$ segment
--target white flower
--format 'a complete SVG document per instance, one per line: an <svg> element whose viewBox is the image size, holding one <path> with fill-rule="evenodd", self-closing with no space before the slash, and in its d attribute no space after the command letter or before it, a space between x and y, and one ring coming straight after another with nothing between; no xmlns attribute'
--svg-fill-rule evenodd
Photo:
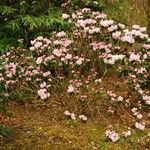
<svg viewBox="0 0 150 150"><path fill-rule="evenodd" d="M33 47L30 47L30 50L33 51L35 50L35 47L31 46Z"/></svg>
<svg viewBox="0 0 150 150"><path fill-rule="evenodd" d="M36 39L40 41L44 39L43 38L42 36L38 36L40 37L36 37L38 38Z"/></svg>
<svg viewBox="0 0 150 150"><path fill-rule="evenodd" d="M132 28L137 30L141 28L140 27L139 25L133 25Z"/></svg>
<svg viewBox="0 0 150 150"><path fill-rule="evenodd" d="M85 58L79 58L76 62L76 64L81 65L84 59Z"/></svg>
<svg viewBox="0 0 150 150"><path fill-rule="evenodd" d="M67 91L67 93L73 93L75 90L75 88L71 85L69 85Z"/></svg>
<svg viewBox="0 0 150 150"><path fill-rule="evenodd" d="M137 116L138 119L142 119L143 116L140 112Z"/></svg>
<svg viewBox="0 0 150 150"><path fill-rule="evenodd" d="M108 64L112 64L111 65L115 63L115 60L111 59L109 59L105 58L104 61L104 63Z"/></svg>
<svg viewBox="0 0 150 150"><path fill-rule="evenodd" d="M44 82L41 84L40 85L41 88L45 88L46 86L46 82Z"/></svg>
<svg viewBox="0 0 150 150"><path fill-rule="evenodd" d="M131 136L131 131L129 129L128 131L124 131L123 134L125 138L129 136Z"/></svg>
<svg viewBox="0 0 150 150"><path fill-rule="evenodd" d="M71 54L67 54L65 57L65 59L68 59L66 60L71 59L72 59L72 55Z"/></svg>
<svg viewBox="0 0 150 150"><path fill-rule="evenodd" d="M76 120L76 117L74 113L71 113L70 116L72 120Z"/></svg>
<svg viewBox="0 0 150 150"><path fill-rule="evenodd" d="M62 18L65 19L69 18L70 16L67 14L62 14Z"/></svg>
<svg viewBox="0 0 150 150"><path fill-rule="evenodd" d="M84 121L87 121L87 117L84 115L80 115L79 118Z"/></svg>
<svg viewBox="0 0 150 150"><path fill-rule="evenodd" d="M68 111L66 111L65 110L64 115L69 116L72 114Z"/></svg>
<svg viewBox="0 0 150 150"><path fill-rule="evenodd" d="M96 78L95 83L101 83L102 81L102 79L97 79Z"/></svg>
<svg viewBox="0 0 150 150"><path fill-rule="evenodd" d="M123 101L123 98L124 97L120 96L116 99L119 101Z"/></svg>
<svg viewBox="0 0 150 150"><path fill-rule="evenodd" d="M125 27L125 25L120 23L117 25L122 29L126 28Z"/></svg>
<svg viewBox="0 0 150 150"><path fill-rule="evenodd" d="M78 16L74 13L72 15L73 20L74 19Z"/></svg>

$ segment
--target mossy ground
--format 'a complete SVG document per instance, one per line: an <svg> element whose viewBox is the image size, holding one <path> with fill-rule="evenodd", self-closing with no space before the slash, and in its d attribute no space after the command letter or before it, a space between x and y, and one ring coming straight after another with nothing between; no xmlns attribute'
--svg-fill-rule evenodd
<svg viewBox="0 0 150 150"><path fill-rule="evenodd" d="M133 119L127 110L125 110L123 106L118 107L117 111L114 115L110 115L105 111L109 108L109 103L105 95L95 99L99 105L97 106L92 105L87 110L93 109L88 116L88 120L85 124L79 120L72 121L72 120L65 118L63 113L71 107L71 109L78 113L74 107L71 101L69 103L70 97L68 100L66 95L60 96L64 93L59 92L54 95L48 100L44 102L40 100L36 100L28 103L20 104L17 102L9 102L2 113L0 115L0 124L11 129L12 130L11 134L7 137L0 137L0 150L97 150L149 150L150 142L148 134L150 130L149 126L145 131L137 131L132 123ZM126 96L130 90L125 84L122 78L117 78L115 74L111 72L112 77L109 72L107 73L103 80L102 86L108 90L114 89L116 93ZM115 130L120 133L124 130L124 126L131 126L132 130L132 136L126 139L122 137L115 143L114 143L105 138L105 132L110 124L111 125L115 126ZM98 106L99 108L99 113L95 113ZM60 102L63 100L64 104Z"/></svg>
<svg viewBox="0 0 150 150"><path fill-rule="evenodd" d="M93 120L89 119L85 124L80 121L73 121L65 118L63 114L61 114L61 110L59 110L59 106L55 105L52 107L48 107L43 105L41 106L33 104L26 105L23 106L17 103L12 103L11 101L10 106L7 107L7 111L1 115L1 122L7 126L11 128L12 132L11 131L11 136L5 137L0 137L0 149L3 150L96 150L94 149L101 150L148 150L149 146L149 140L147 135L148 131L146 130L143 132L133 132L132 136L127 139L121 138L117 143L113 143L105 138L105 132L107 125L108 127L108 122L102 117L97 118ZM121 126L116 124L116 129L121 132Z"/></svg>

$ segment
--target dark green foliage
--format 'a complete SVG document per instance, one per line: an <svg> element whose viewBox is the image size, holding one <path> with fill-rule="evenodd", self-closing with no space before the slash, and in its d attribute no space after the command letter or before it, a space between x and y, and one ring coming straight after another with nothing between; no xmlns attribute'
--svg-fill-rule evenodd
<svg viewBox="0 0 150 150"><path fill-rule="evenodd" d="M11 130L10 129L6 127L0 126L0 135L4 137L6 137L10 136L11 132Z"/></svg>
<svg viewBox="0 0 150 150"><path fill-rule="evenodd" d="M4 51L2 50L5 49L9 48L12 44L13 42L13 46L17 45L18 43L17 39L23 39L25 45L29 45L29 43L30 39L35 37L39 35L48 35L51 31L56 30L65 30L69 28L69 24L62 19L61 16L61 10L57 7L52 4L49 0L34 0L36 1L28 0L21 0L17 1L14 0L10 1L3 1L0 5L0 51Z"/></svg>
<svg viewBox="0 0 150 150"><path fill-rule="evenodd" d="M0 83L0 113L2 111L6 101L3 99L5 99L3 94L2 94L5 90L5 89L4 85Z"/></svg>
<svg viewBox="0 0 150 150"><path fill-rule="evenodd" d="M60 7L63 3L65 3L66 0L52 0L52 3L56 6Z"/></svg>
<svg viewBox="0 0 150 150"><path fill-rule="evenodd" d="M102 11L104 6L103 3L99 3L95 1L91 0L87 1L88 0L72 0L71 3L73 7L71 8L77 8L75 9L82 8L89 8L95 11Z"/></svg>

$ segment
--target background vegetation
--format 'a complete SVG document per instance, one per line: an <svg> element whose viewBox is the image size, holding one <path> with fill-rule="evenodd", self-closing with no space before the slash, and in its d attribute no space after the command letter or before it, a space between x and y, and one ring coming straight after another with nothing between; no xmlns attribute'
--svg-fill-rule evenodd
<svg viewBox="0 0 150 150"><path fill-rule="evenodd" d="M93 6L92 1L80 0L82 1L76 0L72 0L71 4L64 7L60 8L61 4L66 1L64 0L59 1L55 0L34 0L36 1L28 0L2 0L0 4L0 51L4 51L12 46L29 46L29 41L35 37L39 35L49 35L51 31L56 30L68 30L70 25L62 20L60 17L61 12L67 9L70 11L79 7L88 7L92 8L96 10L104 10L107 15L111 18L115 20L128 25L128 26L132 26L133 24L137 24L148 27L150 26L149 23L150 5L148 0L99 0L99 5ZM20 45L21 40L22 44Z"/></svg>

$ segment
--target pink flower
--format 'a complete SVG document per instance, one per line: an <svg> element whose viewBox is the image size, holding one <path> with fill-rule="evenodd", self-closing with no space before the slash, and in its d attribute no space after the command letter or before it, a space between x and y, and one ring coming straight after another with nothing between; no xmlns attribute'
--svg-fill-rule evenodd
<svg viewBox="0 0 150 150"><path fill-rule="evenodd" d="M121 35L121 32L117 31L112 33L112 37L115 39L119 39Z"/></svg>
<svg viewBox="0 0 150 150"><path fill-rule="evenodd" d="M140 63L140 55L139 54L131 53L129 59L130 63L132 61L139 61Z"/></svg>
<svg viewBox="0 0 150 150"><path fill-rule="evenodd" d="M66 36L66 33L63 31L59 32L55 35L58 37L62 37Z"/></svg>
<svg viewBox="0 0 150 150"><path fill-rule="evenodd" d="M51 75L50 71L48 71L44 73L43 74L44 77L49 77L47 76Z"/></svg>
<svg viewBox="0 0 150 150"><path fill-rule="evenodd" d="M30 42L32 46L33 45L36 43L36 40L33 40Z"/></svg>
<svg viewBox="0 0 150 150"><path fill-rule="evenodd" d="M150 44L144 44L143 47L148 50L150 49Z"/></svg>
<svg viewBox="0 0 150 150"><path fill-rule="evenodd" d="M69 85L67 91L67 93L73 93L75 90L75 88L71 85Z"/></svg>
<svg viewBox="0 0 150 150"><path fill-rule="evenodd" d="M38 49L39 48L42 46L42 42L36 42L34 45L34 47Z"/></svg>
<svg viewBox="0 0 150 150"><path fill-rule="evenodd" d="M62 51L57 49L55 49L52 51L54 52L52 53L58 57L60 57L62 55Z"/></svg>
<svg viewBox="0 0 150 150"><path fill-rule="evenodd" d="M116 26L118 25L113 25L109 27L108 30L110 32L114 32L112 31L117 30L118 27Z"/></svg>
<svg viewBox="0 0 150 150"><path fill-rule="evenodd" d="M104 26L102 27L107 27L111 26L114 22L113 20L102 20L101 22L100 20L100 25Z"/></svg>
<svg viewBox="0 0 150 150"><path fill-rule="evenodd" d="M36 64L41 64L43 61L43 57L41 56L42 57L38 57L36 61Z"/></svg>
<svg viewBox="0 0 150 150"><path fill-rule="evenodd" d="M81 65L84 60L84 58L79 58L76 62L77 65Z"/></svg>
<svg viewBox="0 0 150 150"><path fill-rule="evenodd" d="M112 140L112 142L117 142L118 141L120 137L119 138L119 134L114 131L110 130L107 130L106 133L106 137Z"/></svg>
<svg viewBox="0 0 150 150"><path fill-rule="evenodd" d="M135 125L136 128L140 130L144 130L145 128L145 123L142 123L136 122Z"/></svg>
<svg viewBox="0 0 150 150"><path fill-rule="evenodd" d="M38 90L38 96L43 100L47 99L50 95L47 90L46 88L41 88L43 89Z"/></svg>
<svg viewBox="0 0 150 150"><path fill-rule="evenodd" d="M128 136L131 136L131 131L129 129L128 131L124 131L123 134L126 139Z"/></svg>
<svg viewBox="0 0 150 150"><path fill-rule="evenodd" d="M133 37L128 35L126 35L120 39L124 42L127 42L131 44L135 43L135 41Z"/></svg>

